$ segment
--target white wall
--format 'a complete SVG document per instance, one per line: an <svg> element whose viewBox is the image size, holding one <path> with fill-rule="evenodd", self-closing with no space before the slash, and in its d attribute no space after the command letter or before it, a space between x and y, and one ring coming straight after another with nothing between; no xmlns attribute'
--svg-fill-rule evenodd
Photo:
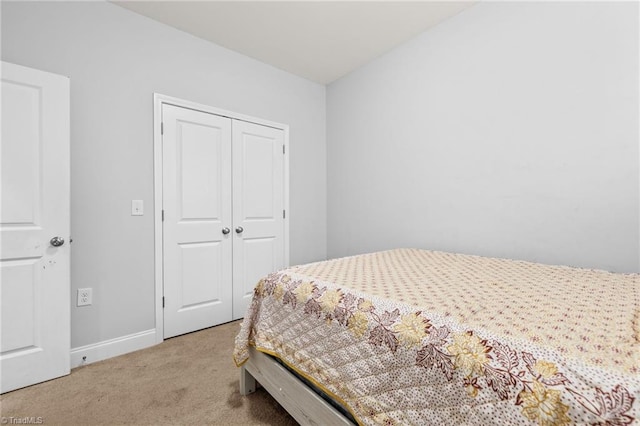
<svg viewBox="0 0 640 426"><path fill-rule="evenodd" d="M135 14L117 6L103 2L6 2L2 1L2 60L69 76L71 83L71 140L72 310L71 317L72 347L84 346L155 328L154 271L152 94L156 92L290 125L290 243L292 264L326 258L326 183L325 88ZM75 292L78 287L93 287L94 306L75 308ZM130 216L132 198L144 200L146 214L142 217Z"/></svg>
<svg viewBox="0 0 640 426"><path fill-rule="evenodd" d="M639 236L638 3L577 2L482 2L327 87L328 255L333 257L401 246L408 246L629 272L639 271Z"/></svg>

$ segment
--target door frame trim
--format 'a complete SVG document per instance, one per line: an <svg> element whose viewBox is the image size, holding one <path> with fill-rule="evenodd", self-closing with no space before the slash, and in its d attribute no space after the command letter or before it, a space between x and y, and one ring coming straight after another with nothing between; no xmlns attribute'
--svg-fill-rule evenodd
<svg viewBox="0 0 640 426"><path fill-rule="evenodd" d="M163 238L162 216L163 196L163 168L161 122L162 124L162 108L164 104L195 110L283 130L285 151L284 156L283 169L283 198L286 214L284 220L283 240L284 250L284 266L288 268L290 259L289 242L290 211L289 200L289 126L284 124L258 118L190 101L154 92L153 97L154 110L153 122L154 184L154 258L155 304L155 328L156 343L161 343L164 339L164 322L162 302L163 294L163 248L162 244Z"/></svg>

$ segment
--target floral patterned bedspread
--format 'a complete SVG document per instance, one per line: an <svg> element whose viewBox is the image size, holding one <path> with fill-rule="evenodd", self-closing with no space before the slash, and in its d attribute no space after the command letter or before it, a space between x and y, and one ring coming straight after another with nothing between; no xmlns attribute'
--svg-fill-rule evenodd
<svg viewBox="0 0 640 426"><path fill-rule="evenodd" d="M640 423L640 274L625 274L413 249L399 249L293 267L264 277L255 287L254 296L235 342L234 359L239 366L247 360L249 345L277 357L325 391L349 410L360 424L442 424L461 425L528 424L551 425L577 424L622 425Z"/></svg>

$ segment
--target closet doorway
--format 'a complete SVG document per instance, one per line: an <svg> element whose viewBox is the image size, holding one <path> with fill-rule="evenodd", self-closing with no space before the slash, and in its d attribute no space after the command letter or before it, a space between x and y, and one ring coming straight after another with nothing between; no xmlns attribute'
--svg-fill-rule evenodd
<svg viewBox="0 0 640 426"><path fill-rule="evenodd" d="M214 108L155 94L155 175L156 253L157 335L167 338L242 318L251 300L254 287L260 278L288 265L288 219L287 215L288 185L287 126L219 110Z"/></svg>

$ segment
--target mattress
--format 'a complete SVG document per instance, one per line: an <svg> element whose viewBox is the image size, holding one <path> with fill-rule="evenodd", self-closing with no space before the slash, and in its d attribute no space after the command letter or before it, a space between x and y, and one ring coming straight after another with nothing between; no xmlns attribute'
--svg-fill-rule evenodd
<svg viewBox="0 0 640 426"><path fill-rule="evenodd" d="M252 302L236 339L234 358L239 366L247 360L249 346L275 356L344 406L360 424L529 424L552 425L575 424L633 424L640 416L640 276L475 256L411 249L399 249L292 267L267 276L256 285Z"/></svg>

